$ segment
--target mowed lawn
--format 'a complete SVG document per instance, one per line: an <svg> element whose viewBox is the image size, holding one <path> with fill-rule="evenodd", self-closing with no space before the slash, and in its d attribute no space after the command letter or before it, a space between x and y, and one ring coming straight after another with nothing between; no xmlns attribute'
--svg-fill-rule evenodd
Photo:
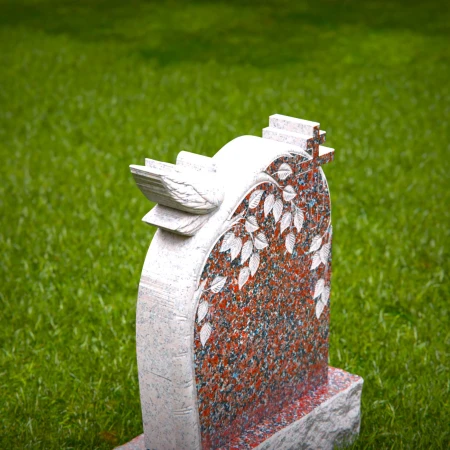
<svg viewBox="0 0 450 450"><path fill-rule="evenodd" d="M450 446L450 321L449 317L450 173L450 13L446 2L431 0L424 2L300 0L268 2L232 1L9 1L0 0L0 449L110 449L142 432L135 352L135 304L141 267L154 230L140 221L151 206L135 186L128 169L130 163L142 164L145 156L172 162L181 149L211 156L232 138L245 134L260 135L271 113L281 113L320 122L328 137L327 145L336 149L336 160L325 168L332 195L334 236L330 364L364 377L361 435L354 449L444 449Z"/></svg>

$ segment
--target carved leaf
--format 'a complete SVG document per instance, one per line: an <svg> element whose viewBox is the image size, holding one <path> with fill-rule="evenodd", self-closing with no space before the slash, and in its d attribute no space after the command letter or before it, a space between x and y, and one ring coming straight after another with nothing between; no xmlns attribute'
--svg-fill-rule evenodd
<svg viewBox="0 0 450 450"><path fill-rule="evenodd" d="M209 289L214 293L217 293L221 291L225 284L227 279L227 277L219 276L217 276L212 282Z"/></svg>
<svg viewBox="0 0 450 450"><path fill-rule="evenodd" d="M283 197L285 201L290 201L294 199L297 195L294 188L290 185L289 185L285 187L283 191Z"/></svg>
<svg viewBox="0 0 450 450"><path fill-rule="evenodd" d="M285 242L286 250L290 253L292 253L294 248L295 242L295 236L291 231L286 237Z"/></svg>
<svg viewBox="0 0 450 450"><path fill-rule="evenodd" d="M242 268L239 274L238 281L239 286L239 290L243 287L248 280L251 272L250 273L250 269L247 267L243 267L245 268Z"/></svg>
<svg viewBox="0 0 450 450"><path fill-rule="evenodd" d="M284 180L291 175L293 171L292 170L290 166L286 163L283 163L279 168L278 172L277 173L278 177L280 180Z"/></svg>
<svg viewBox="0 0 450 450"><path fill-rule="evenodd" d="M249 209L254 209L259 205L261 198L263 194L263 190L255 190L251 195L249 201Z"/></svg>
<svg viewBox="0 0 450 450"><path fill-rule="evenodd" d="M327 304L330 296L330 287L326 286L325 286L322 293L321 300L324 304L325 305Z"/></svg>
<svg viewBox="0 0 450 450"><path fill-rule="evenodd" d="M263 233L259 233L255 238L255 240L254 244L256 248L256 249L261 250L268 246L268 242L266 237Z"/></svg>
<svg viewBox="0 0 450 450"><path fill-rule="evenodd" d="M304 215L303 211L299 208L297 208L295 209L294 218L294 225L298 232L302 229L304 221Z"/></svg>
<svg viewBox="0 0 450 450"><path fill-rule="evenodd" d="M246 220L245 225L245 229L250 233L251 233L259 229L259 224L258 226L257 220L255 216L249 216Z"/></svg>
<svg viewBox="0 0 450 450"><path fill-rule="evenodd" d="M237 237L236 237L231 247L230 252L231 259L234 260L239 254L241 250L242 246L242 242L241 238Z"/></svg>
<svg viewBox="0 0 450 450"><path fill-rule="evenodd" d="M323 311L325 305L320 299L316 304L316 315L317 319L319 319Z"/></svg>
<svg viewBox="0 0 450 450"><path fill-rule="evenodd" d="M204 346L211 335L212 331L212 326L207 321L202 327L200 333L200 339L202 346Z"/></svg>
<svg viewBox="0 0 450 450"><path fill-rule="evenodd" d="M281 199L277 199L274 204L272 212L275 220L275 223L277 223L281 216L283 209L283 203Z"/></svg>
<svg viewBox="0 0 450 450"><path fill-rule="evenodd" d="M321 261L325 264L327 264L330 255L331 247L331 246L328 242L328 244L324 244L320 250L320 257Z"/></svg>
<svg viewBox="0 0 450 450"><path fill-rule="evenodd" d="M259 267L260 262L260 258L259 253L255 252L255 254L254 252L250 258L249 265L249 266L251 273L252 276L254 276Z"/></svg>
<svg viewBox="0 0 450 450"><path fill-rule="evenodd" d="M207 279L200 283L200 284L197 290L195 291L193 299L194 303L197 303L200 299L204 291L207 281Z"/></svg>
<svg viewBox="0 0 450 450"><path fill-rule="evenodd" d="M244 264L250 256L252 254L253 248L253 244L251 240L252 239L250 239L246 241L242 248L241 255L241 264Z"/></svg>
<svg viewBox="0 0 450 450"><path fill-rule="evenodd" d="M235 238L234 232L230 231L231 232L228 232L224 235L220 249L220 252L224 252L230 249L232 245L232 244L236 237Z"/></svg>
<svg viewBox="0 0 450 450"><path fill-rule="evenodd" d="M322 293L324 288L324 279L319 279L316 284L314 293L313 297L316 298L323 294Z"/></svg>
<svg viewBox="0 0 450 450"><path fill-rule="evenodd" d="M201 322L204 319L208 312L209 305L207 301L202 301L199 305L197 312L197 323Z"/></svg>
<svg viewBox="0 0 450 450"><path fill-rule="evenodd" d="M172 173L168 175L161 176L161 180L171 197L180 204L191 209L207 211L218 207L221 203L223 199L223 192L214 185L214 179L210 177L201 180L194 176L181 173Z"/></svg>
<svg viewBox="0 0 450 450"><path fill-rule="evenodd" d="M322 241L322 237L319 236L315 236L312 240L310 250L309 248L309 252L313 252L317 250L321 247Z"/></svg>
<svg viewBox="0 0 450 450"><path fill-rule="evenodd" d="M272 210L273 207L275 202L275 198L273 194L269 194L266 198L264 202L264 214L266 218Z"/></svg>
<svg viewBox="0 0 450 450"><path fill-rule="evenodd" d="M321 260L319 252L317 252L313 254L312 261L311 270L313 270L317 268L321 263Z"/></svg>
<svg viewBox="0 0 450 450"><path fill-rule="evenodd" d="M281 219L280 226L280 234L282 234L286 229L286 228L290 227L291 223L292 216L291 212L288 212L284 213Z"/></svg>

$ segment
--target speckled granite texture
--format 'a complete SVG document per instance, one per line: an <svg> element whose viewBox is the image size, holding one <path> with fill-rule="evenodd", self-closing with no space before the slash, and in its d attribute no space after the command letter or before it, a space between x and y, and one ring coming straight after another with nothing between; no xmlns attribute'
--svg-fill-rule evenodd
<svg viewBox="0 0 450 450"><path fill-rule="evenodd" d="M321 168L305 171L302 165L306 159L301 154L277 159L265 170L277 183L262 183L249 192L234 213L235 223L217 243L207 260L200 283L203 288L198 308L195 341L195 364L203 448L216 448L226 444L233 436L239 435L247 428L276 413L292 400L327 382L329 311L328 307L331 264L330 198L327 184Z"/></svg>
<svg viewBox="0 0 450 450"><path fill-rule="evenodd" d="M316 389L311 391L294 401L289 402L285 408L262 421L255 426L246 430L241 436L233 439L221 449L233 450L257 448L262 450L289 449L302 449L321 450L332 449L334 445L348 444L359 434L360 418L360 402L363 380L359 377L348 373L342 370L328 367L328 382Z"/></svg>
<svg viewBox="0 0 450 450"><path fill-rule="evenodd" d="M278 413L264 420L241 435L231 440L227 445L220 447L220 450L241 450L255 448L259 450L330 450L337 446L349 444L358 436L360 424L360 404L363 379L339 369L329 367L327 384L314 390L288 405ZM131 441L116 450L146 450L143 434Z"/></svg>

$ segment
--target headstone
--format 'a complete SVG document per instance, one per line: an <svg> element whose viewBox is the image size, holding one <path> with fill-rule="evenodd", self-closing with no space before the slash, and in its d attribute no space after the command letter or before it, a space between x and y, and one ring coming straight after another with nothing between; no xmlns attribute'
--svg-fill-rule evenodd
<svg viewBox="0 0 450 450"><path fill-rule="evenodd" d="M175 165L147 159L144 166L131 165L131 171L140 190L150 201L158 203L142 220L158 228L145 260L139 287L137 311L137 354L144 433L121 449L329 449L352 441L359 434L362 378L328 366L332 233L329 188L321 166L333 160L335 150L323 146L325 135L317 123L276 114L271 117L262 137L243 136L231 141L211 158L184 152L179 154Z"/></svg>

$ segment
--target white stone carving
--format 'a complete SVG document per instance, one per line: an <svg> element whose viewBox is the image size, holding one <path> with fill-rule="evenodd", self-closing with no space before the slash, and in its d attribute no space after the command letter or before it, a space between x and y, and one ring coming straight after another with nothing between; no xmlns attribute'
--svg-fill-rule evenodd
<svg viewBox="0 0 450 450"><path fill-rule="evenodd" d="M198 172L187 168L178 168L175 166L155 161L151 166L143 166L131 165L130 169L139 188L149 200L156 202L160 204L187 212L199 214L206 214L217 208L222 203L224 192L224 187L220 182L220 178L216 174L204 173L200 176Z"/></svg>

